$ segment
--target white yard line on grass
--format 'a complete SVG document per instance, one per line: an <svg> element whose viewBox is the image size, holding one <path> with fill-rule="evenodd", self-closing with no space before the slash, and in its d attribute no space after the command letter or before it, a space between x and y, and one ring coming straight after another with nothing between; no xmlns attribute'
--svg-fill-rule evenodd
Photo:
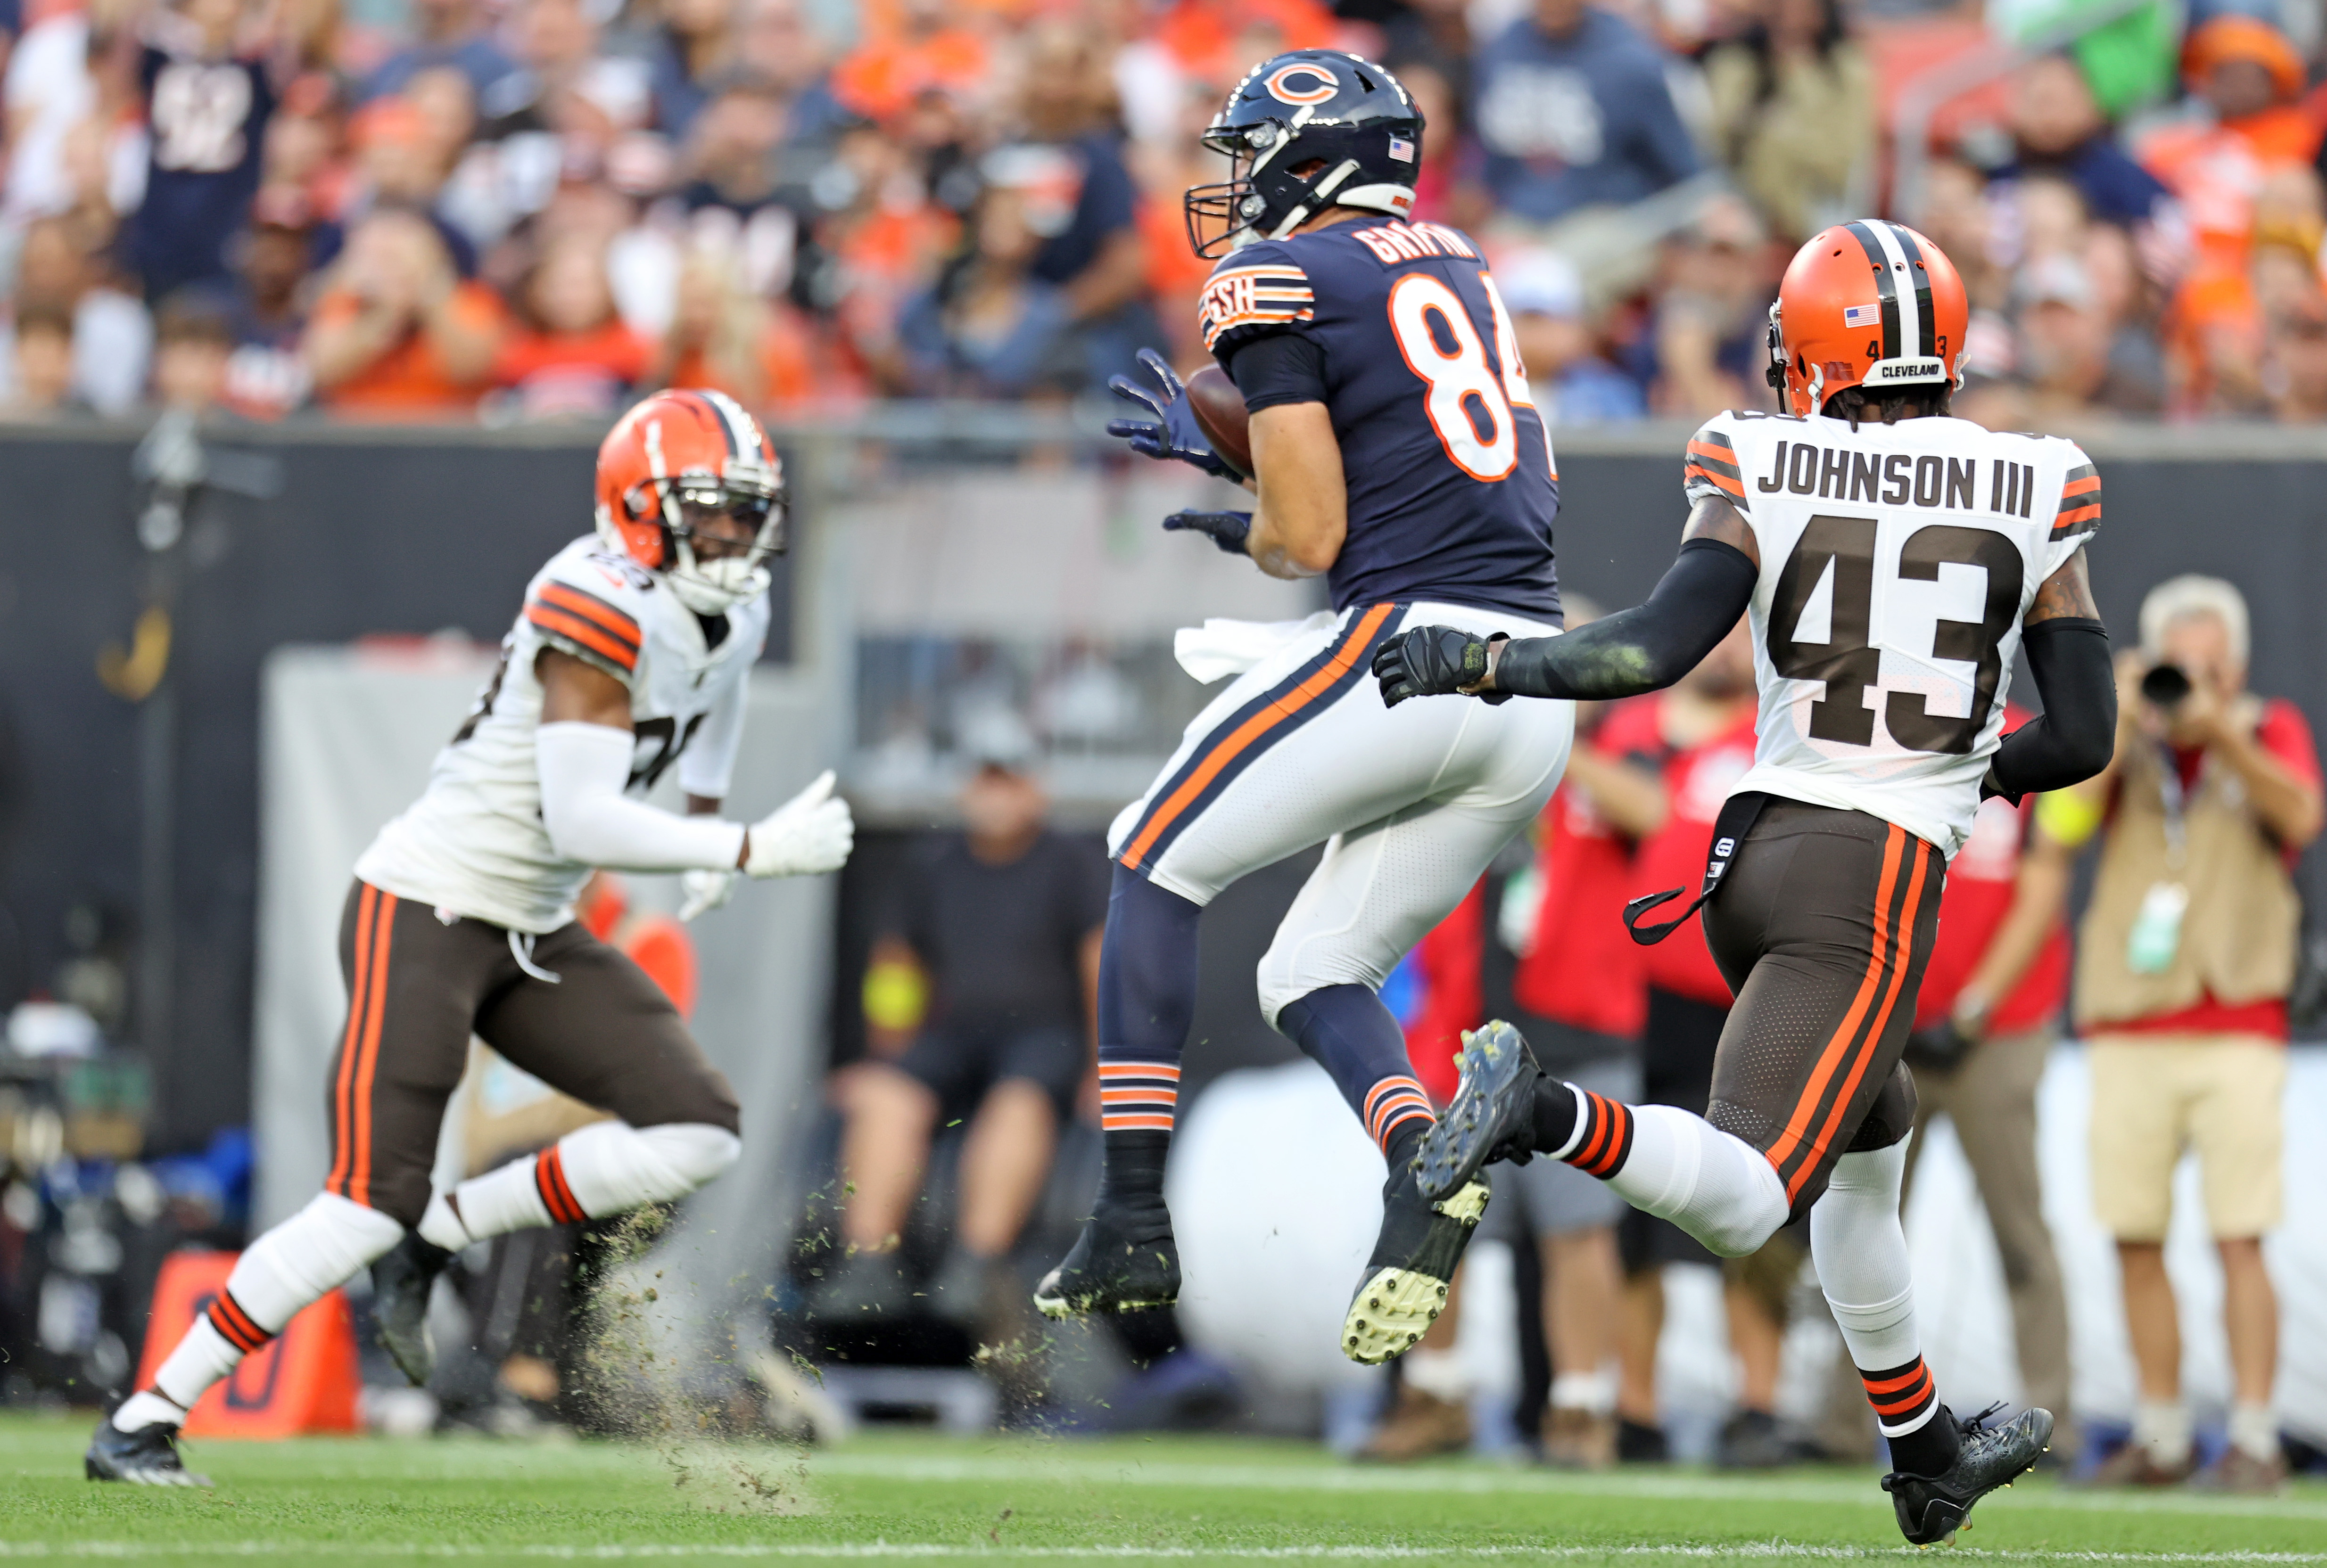
<svg viewBox="0 0 2327 1568"><path fill-rule="evenodd" d="M1585 1473L1481 1467L1400 1469L1284 1465L1238 1466L1164 1461L1151 1463L1109 1455L1052 1454L950 1458L892 1457L845 1451L817 1453L808 1461L808 1476L846 1476L929 1482L1040 1482L1292 1491L1454 1494L1528 1493L1650 1500L1722 1501L1858 1506L1891 1510L1871 1471L1864 1480L1784 1478L1757 1480L1692 1474ZM2082 1512L2196 1515L2327 1522L2327 1500L2218 1497L2197 1493L2086 1492L2051 1488L1991 1494L1982 1504L1990 1508L2042 1507Z"/></svg>
<svg viewBox="0 0 2327 1568"><path fill-rule="evenodd" d="M1850 1561L1916 1556L1907 1549L1797 1545L1779 1541L1708 1545L1542 1546L1310 1545L1282 1547L1170 1547L1131 1545L1049 1547L912 1543L626 1544L586 1545L254 1541L154 1545L110 1540L58 1544L0 1541L0 1559L133 1559L145 1557L292 1558L304 1560L372 1558L517 1559L586 1562L685 1558L742 1559L926 1559L1169 1561L1315 1559L1338 1561L1462 1559L1569 1560L1602 1558L1696 1561ZM1998 1563L2148 1565L2327 1564L2327 1553L2215 1552L2024 1552L1955 1549L1948 1556Z"/></svg>

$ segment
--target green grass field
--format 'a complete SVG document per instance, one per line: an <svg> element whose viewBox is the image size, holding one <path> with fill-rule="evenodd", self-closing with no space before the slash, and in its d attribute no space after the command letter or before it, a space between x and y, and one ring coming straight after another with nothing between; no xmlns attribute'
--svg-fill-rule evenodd
<svg viewBox="0 0 2327 1568"><path fill-rule="evenodd" d="M884 1434L810 1454L771 1445L675 1453L613 1444L528 1445L474 1441L314 1440L275 1445L192 1442L190 1457L219 1482L210 1493L93 1486L79 1479L84 1419L0 1418L0 1557L190 1564L238 1557L304 1563L437 1558L477 1563L642 1559L683 1565L745 1560L1113 1558L1196 1563L1286 1557L1434 1563L1506 1558L1584 1563L1820 1560L1904 1554L1872 1472L1813 1469L1743 1480L1685 1470L1581 1477L1463 1461L1395 1470L1344 1465L1304 1445L1211 1439L980 1440ZM2015 1563L2327 1563L2327 1486L2308 1482L2273 1500L2079 1494L2035 1479L1986 1501L1952 1554Z"/></svg>

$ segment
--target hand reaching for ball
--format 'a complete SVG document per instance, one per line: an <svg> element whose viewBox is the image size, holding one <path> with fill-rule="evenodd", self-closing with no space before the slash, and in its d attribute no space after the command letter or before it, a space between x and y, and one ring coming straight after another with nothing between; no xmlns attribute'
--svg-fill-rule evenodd
<svg viewBox="0 0 2327 1568"><path fill-rule="evenodd" d="M1225 373L1210 365L1184 384L1160 353L1145 348L1138 356L1162 386L1161 397L1126 377L1113 377L1108 385L1117 395L1148 409L1154 417L1110 420L1107 434L1127 440L1133 450L1157 459L1176 459L1218 477L1237 480L1248 472L1250 460L1243 399Z"/></svg>

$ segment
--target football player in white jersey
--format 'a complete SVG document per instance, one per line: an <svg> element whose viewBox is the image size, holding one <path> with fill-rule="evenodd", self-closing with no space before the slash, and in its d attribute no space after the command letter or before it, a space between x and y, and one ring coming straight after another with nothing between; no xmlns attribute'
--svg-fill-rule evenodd
<svg viewBox="0 0 2327 1568"><path fill-rule="evenodd" d="M773 814L750 826L717 817L737 752L750 677L769 627L767 558L785 548L786 499L780 462L752 415L721 393L677 390L646 398L610 432L597 456L597 532L565 546L533 578L491 683L435 764L425 793L360 856L343 914L340 947L351 1000L328 1085L332 1157L322 1194L254 1242L154 1377L100 1424L85 1458L89 1479L206 1485L182 1466L174 1438L192 1404L310 1303L371 1265L383 1342L413 1384L425 1382L434 1360L424 1321L431 1286L453 1252L524 1226L576 1222L681 1198L723 1172L739 1153L737 1102L667 998L630 959L576 922L573 901L593 867L686 873L688 916L724 902L735 877L822 873L840 867L852 847L852 821L827 773ZM472 1031L520 1068L613 1117L444 1192L429 1181L444 1106L461 1077ZM636 799L676 766L689 815L674 815Z"/></svg>
<svg viewBox="0 0 2327 1568"><path fill-rule="evenodd" d="M1386 644L1374 663L1387 701L1444 693L1610 699L1670 685L1748 613L1761 699L1756 761L1728 799L1696 910L1737 999L1721 1039L1707 1115L1617 1103L1547 1078L1508 1024L1489 1024L1465 1046L1463 1088L1419 1155L1421 1190L1435 1198L1492 1159L1547 1153L1602 1178L1634 1206L1675 1221L1720 1255L1743 1255L1807 1210L1819 1278L1892 1451L1889 1489L1902 1533L1918 1544L1950 1538L1977 1498L2033 1464L2052 1428L2041 1409L1994 1428L1949 1415L1921 1358L1898 1200L1915 1089L1902 1056L1935 929L1946 861L1965 841L1982 798L2063 788L2099 772L2111 756L2117 704L2107 638L2091 599L2083 549L2100 522L2101 481L2073 442L1991 432L1949 415L1968 313L1957 270L1929 239L1899 224L1864 219L1827 229L1801 247L1785 275L1769 335L1780 415L1723 414L1691 439L1683 471L1691 510L1678 559L1647 602L1568 636L1509 641L1424 627ZM2005 693L2023 657L2043 699L2044 716L2005 736ZM1678 922L1640 923L1677 889L1627 909L1635 939L1651 943Z"/></svg>

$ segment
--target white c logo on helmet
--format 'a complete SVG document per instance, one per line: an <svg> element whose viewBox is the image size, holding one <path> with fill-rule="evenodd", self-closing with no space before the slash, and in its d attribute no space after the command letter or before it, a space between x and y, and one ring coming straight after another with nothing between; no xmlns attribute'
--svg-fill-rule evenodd
<svg viewBox="0 0 2327 1568"><path fill-rule="evenodd" d="M1324 102L1335 96L1341 89L1338 79L1327 68L1310 62L1297 62L1282 67L1272 74L1263 85L1272 97L1288 105L1308 105ZM1293 86L1293 82L1303 77L1313 78L1317 85L1303 88Z"/></svg>

